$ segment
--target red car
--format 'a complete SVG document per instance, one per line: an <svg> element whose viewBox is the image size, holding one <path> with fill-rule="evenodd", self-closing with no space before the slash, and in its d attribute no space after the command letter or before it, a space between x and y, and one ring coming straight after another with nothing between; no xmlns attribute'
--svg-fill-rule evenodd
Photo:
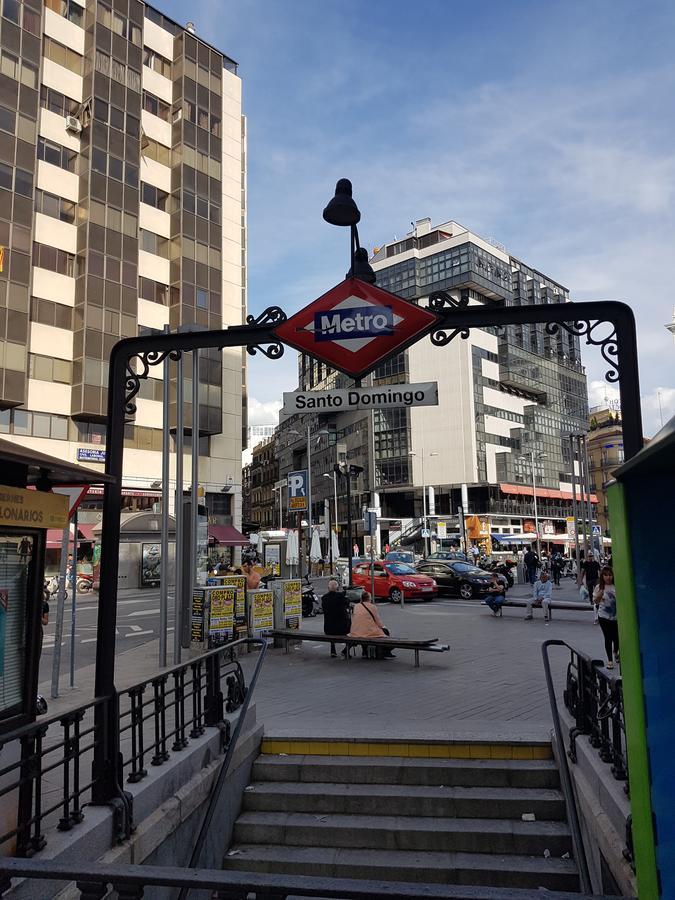
<svg viewBox="0 0 675 900"><path fill-rule="evenodd" d="M419 574L413 567L402 563L385 561L375 563L374 585L375 589L375 599L388 599L395 603L400 603L402 599L407 600L414 599L431 600L438 594L438 588L434 579L428 576ZM371 580L370 563L360 563L353 568L353 585L371 591Z"/></svg>

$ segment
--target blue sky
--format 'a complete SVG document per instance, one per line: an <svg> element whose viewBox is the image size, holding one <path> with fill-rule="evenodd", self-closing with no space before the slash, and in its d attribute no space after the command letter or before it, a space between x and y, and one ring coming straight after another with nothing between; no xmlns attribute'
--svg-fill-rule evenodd
<svg viewBox="0 0 675 900"><path fill-rule="evenodd" d="M348 234L325 224L320 215L339 177L350 177L362 213L361 240L369 249L408 231L412 220L429 215L435 223L454 219L481 235L499 240L515 255L569 287L574 300L621 298L634 308L638 325L645 431L651 435L660 425L658 390L665 421L675 413L675 344L663 325L671 320L675 301L675 120L673 116L675 4L668 2L534 2L372 1L339 0L197 0L189 9L198 31L240 63L249 138L249 308L254 313L275 302L291 313L342 279L348 266ZM282 362L250 361L250 409L253 421L268 421L282 391L295 387L296 355L288 350ZM597 350L585 353L592 402L615 395L602 381L603 368ZM178 21L185 20L184 6L171 1L161 6Z"/></svg>

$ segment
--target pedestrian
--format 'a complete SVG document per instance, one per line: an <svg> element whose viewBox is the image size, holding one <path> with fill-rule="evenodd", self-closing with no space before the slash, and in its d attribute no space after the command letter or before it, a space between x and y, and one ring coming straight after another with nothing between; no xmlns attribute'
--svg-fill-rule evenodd
<svg viewBox="0 0 675 900"><path fill-rule="evenodd" d="M550 606L552 598L552 586L547 572L542 572L533 587L532 597L526 601L527 611L525 619L528 620L533 618L533 606L541 606L543 610L544 618L546 622L550 622Z"/></svg>
<svg viewBox="0 0 675 900"><path fill-rule="evenodd" d="M247 561L242 564L242 573L246 578L246 590L254 590L258 588L260 584L261 578L260 574L255 569L250 561Z"/></svg>
<svg viewBox="0 0 675 900"><path fill-rule="evenodd" d="M485 599L485 603L491 610L495 617L502 615L502 607L505 602L505 588L497 573L492 573L492 581L488 589L488 593Z"/></svg>
<svg viewBox="0 0 675 900"><path fill-rule="evenodd" d="M606 654L608 659L607 668L612 670L619 661L619 642L615 588L613 571L609 566L604 566L601 571L600 580L594 592L593 601L598 613L598 620L603 634Z"/></svg>
<svg viewBox="0 0 675 900"><path fill-rule="evenodd" d="M353 557L359 557L359 547L357 542L355 541L353 545L352 552L353 550Z"/></svg>
<svg viewBox="0 0 675 900"><path fill-rule="evenodd" d="M24 536L21 540L18 547L19 559L20 564L26 563L32 552L32 541L28 537Z"/></svg>
<svg viewBox="0 0 675 900"><path fill-rule="evenodd" d="M601 568L598 562L590 555L581 565L579 584L580 588L585 585L588 595L589 602L594 605L594 594L596 586L600 577ZM594 620L594 624L598 624L597 606Z"/></svg>
<svg viewBox="0 0 675 900"><path fill-rule="evenodd" d="M523 560L527 579L531 585L535 585L537 571L540 567L539 558L531 547L525 552Z"/></svg>
<svg viewBox="0 0 675 900"><path fill-rule="evenodd" d="M339 585L336 579L330 579L328 583L328 591L321 599L324 616L324 634L330 636L345 635L349 634L351 626L350 603L346 596L346 591L339 591ZM336 644L331 642L331 657L337 657ZM347 644L341 653L345 658L348 653Z"/></svg>
<svg viewBox="0 0 675 900"><path fill-rule="evenodd" d="M563 559L560 551L555 551L551 560L551 570L553 578L554 587L560 588L560 582L563 565Z"/></svg>
<svg viewBox="0 0 675 900"><path fill-rule="evenodd" d="M376 607L371 598L371 594L367 591L363 591L359 602L354 605L349 636L356 638L380 638L389 636L389 630L383 625ZM377 647L377 659L394 658L394 654L387 648ZM367 657L367 646L365 643L362 647L362 655Z"/></svg>
<svg viewBox="0 0 675 900"><path fill-rule="evenodd" d="M385 557L390 551L390 544L387 542L384 549L385 551Z"/></svg>
<svg viewBox="0 0 675 900"><path fill-rule="evenodd" d="M473 558L474 564L477 564L480 551L477 545L473 544L470 550L471 553Z"/></svg>

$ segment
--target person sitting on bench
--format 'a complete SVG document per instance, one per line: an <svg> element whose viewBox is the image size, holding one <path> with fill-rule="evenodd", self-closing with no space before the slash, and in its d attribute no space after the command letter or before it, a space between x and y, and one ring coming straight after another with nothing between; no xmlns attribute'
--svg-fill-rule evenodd
<svg viewBox="0 0 675 900"><path fill-rule="evenodd" d="M495 616L501 615L501 609L505 601L505 591L504 586L498 577L497 573L493 573L492 578L492 582L489 587L485 600L486 605L490 608Z"/></svg>
<svg viewBox="0 0 675 900"><path fill-rule="evenodd" d="M534 584L532 597L526 600L527 613L525 619L530 621L533 617L533 606L542 606L545 621L550 622L550 609L552 598L552 586L548 579L548 572L542 572L538 580Z"/></svg>
<svg viewBox="0 0 675 900"><path fill-rule="evenodd" d="M354 605L349 637L356 638L379 638L388 637L390 633L387 628L383 625L376 607L371 600L371 594L367 591L363 591L360 601ZM389 648L377 648L377 659L394 658L394 655ZM362 649L363 656L367 656L367 645L363 644Z"/></svg>
<svg viewBox="0 0 675 900"><path fill-rule="evenodd" d="M348 635L351 627L351 621L349 609L350 603L344 591L339 591L339 586L337 580L331 578L328 583L328 592L321 599L324 616L324 634L331 636L336 635ZM336 647L335 643L331 642L331 657L337 657ZM341 654L346 657L347 653L346 645Z"/></svg>

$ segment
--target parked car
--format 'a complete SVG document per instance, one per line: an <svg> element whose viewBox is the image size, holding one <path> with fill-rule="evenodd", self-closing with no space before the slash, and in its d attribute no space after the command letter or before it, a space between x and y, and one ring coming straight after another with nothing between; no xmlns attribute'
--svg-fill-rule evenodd
<svg viewBox="0 0 675 900"><path fill-rule="evenodd" d="M438 586L439 593L457 595L464 599L470 599L474 597L481 597L485 595L491 582L491 575L485 571L467 562L459 560L435 561L428 560L417 565L417 571L422 575L432 577Z"/></svg>
<svg viewBox="0 0 675 900"><path fill-rule="evenodd" d="M412 566L415 565L416 558L413 551L396 550L387 552L384 558L385 562L398 562Z"/></svg>
<svg viewBox="0 0 675 900"><path fill-rule="evenodd" d="M431 600L438 594L438 588L434 579L424 574L419 573L411 566L395 561L386 561L374 563L374 577L375 599L388 599L395 603L400 603L402 599L406 601L413 599ZM370 563L361 563L353 568L353 585L371 591L371 576Z"/></svg>
<svg viewBox="0 0 675 900"><path fill-rule="evenodd" d="M456 560L467 561L467 557L466 554L460 551L450 550L440 550L432 553L425 559L428 560L444 560L442 561Z"/></svg>

